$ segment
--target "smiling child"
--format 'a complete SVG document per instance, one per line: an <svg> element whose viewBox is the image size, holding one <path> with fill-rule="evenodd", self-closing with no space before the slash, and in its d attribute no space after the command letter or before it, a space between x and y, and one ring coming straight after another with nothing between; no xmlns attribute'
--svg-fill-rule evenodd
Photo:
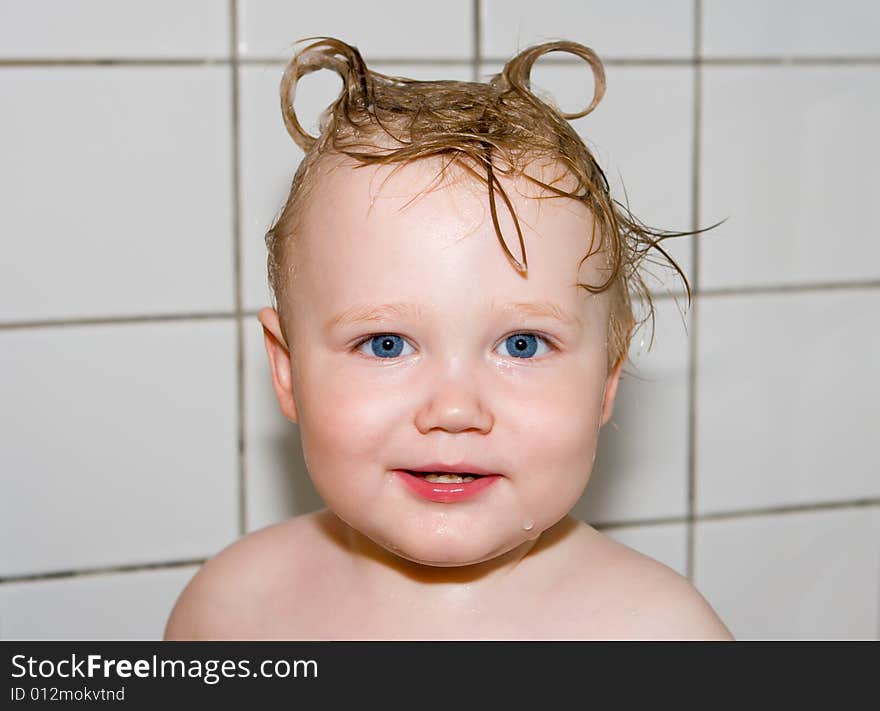
<svg viewBox="0 0 880 711"><path fill-rule="evenodd" d="M277 306L260 312L272 382L282 413L298 425L308 472L327 508L250 533L206 562L181 595L167 625L166 639L458 639L733 639L707 602L686 578L569 515L590 480L601 426L608 422L634 326L631 292L651 302L636 267L665 234L641 226L610 197L604 175L568 120L592 111L604 92L603 66L590 49L571 42L552 42L521 51L490 83L419 82L369 71L355 47L323 37L293 58L282 81L282 111L288 131L306 153L282 213L267 236L270 281ZM585 111L566 115L530 91L529 72L539 55L562 50L583 58L594 71L594 98ZM328 67L344 78L341 96L323 115L320 136L303 132L292 109L292 92L301 75Z"/></svg>

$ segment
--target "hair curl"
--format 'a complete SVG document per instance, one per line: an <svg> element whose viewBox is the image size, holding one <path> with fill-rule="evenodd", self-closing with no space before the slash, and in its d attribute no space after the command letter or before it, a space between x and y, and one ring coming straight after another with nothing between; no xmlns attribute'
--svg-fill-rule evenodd
<svg viewBox="0 0 880 711"><path fill-rule="evenodd" d="M293 269L284 268L287 242L297 232L300 207L315 182L315 167L321 157L331 153L353 157L360 165L404 163L434 156L443 156L460 165L487 187L493 225L504 253L520 273L527 274L528 265L522 233L510 200L498 179L498 174L524 177L550 193L545 197L565 197L583 202L594 216L590 247L580 263L605 249L609 276L601 285L577 284L593 294L612 290L608 343L610 368L625 358L637 322L633 314L631 292L646 306L647 314L638 324L654 319L653 300L638 269L652 248L663 256L660 262L672 267L683 281L690 305L691 291L686 275L659 243L670 237L696 234L704 230L677 232L655 230L638 221L627 208L611 197L607 179L592 154L568 121L591 113L605 93L604 68L599 58L589 47L570 41L555 41L529 47L512 58L488 83L444 80L422 81L382 74L368 68L357 48L330 37L312 37L297 41L319 40L299 51L288 64L280 84L281 110L286 130L305 154L293 179L286 204L265 236L268 253L268 278L276 306ZM553 51L569 52L585 60L594 74L593 98L584 110L567 114L533 93L530 80L531 69L538 57ZM293 107L296 85L303 76L326 67L338 73L344 83L340 95L321 115L319 137L310 136L301 126ZM557 161L578 181L575 189L567 192L527 174L526 167L537 158ZM496 190L513 219L522 256L519 260L508 249L497 218ZM383 132L392 143L377 144ZM493 153L508 167L499 166Z"/></svg>

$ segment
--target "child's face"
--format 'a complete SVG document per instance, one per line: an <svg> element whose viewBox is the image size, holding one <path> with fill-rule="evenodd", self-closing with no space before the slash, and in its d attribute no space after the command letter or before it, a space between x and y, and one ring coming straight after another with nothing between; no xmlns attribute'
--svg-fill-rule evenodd
<svg viewBox="0 0 880 711"><path fill-rule="evenodd" d="M284 413L299 424L305 460L317 491L338 517L386 549L412 561L439 566L465 565L494 558L535 537L565 516L580 497L591 473L600 426L610 417L619 369L609 373L607 365L608 293L592 295L575 284L604 282L600 255L577 267L589 248L591 219L586 207L569 199L532 200L518 192L536 192L523 178L502 181L520 220L528 261L528 278L519 275L502 251L491 220L486 187L466 178L410 200L434 178L439 163L422 161L404 166L382 186L392 167L339 168L322 177L310 197L294 247L298 271L283 305L292 354L290 362L273 309L261 311L276 391ZM501 475L471 498L441 503L416 493L401 470L464 462ZM521 260L515 228L496 192L499 219L510 251ZM570 322L509 307L515 304L554 304ZM336 323L337 315L397 304L367 321Z"/></svg>

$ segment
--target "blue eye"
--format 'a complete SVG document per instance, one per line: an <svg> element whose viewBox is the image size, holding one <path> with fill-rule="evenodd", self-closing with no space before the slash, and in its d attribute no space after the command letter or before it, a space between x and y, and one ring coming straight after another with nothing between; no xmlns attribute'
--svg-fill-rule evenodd
<svg viewBox="0 0 880 711"><path fill-rule="evenodd" d="M389 334L383 334L370 337L358 344L358 350L362 345L370 344L372 354L380 358L392 358L400 356L403 346L407 344L400 336Z"/></svg>
<svg viewBox="0 0 880 711"><path fill-rule="evenodd" d="M392 334L382 334L368 337L357 344L356 349L363 353L362 346L370 345L370 353L375 357L383 359L395 358L401 356L404 347L408 345L402 337ZM540 335L529 333L519 333L508 337L500 344L509 348L509 354L516 358L523 359L531 359L536 354L540 341L545 343L545 353L550 350L547 339Z"/></svg>
<svg viewBox="0 0 880 711"><path fill-rule="evenodd" d="M530 359L534 356L537 349L538 340L548 343L545 338L536 334L526 333L520 333L509 336L502 344L510 349L510 353L513 357Z"/></svg>

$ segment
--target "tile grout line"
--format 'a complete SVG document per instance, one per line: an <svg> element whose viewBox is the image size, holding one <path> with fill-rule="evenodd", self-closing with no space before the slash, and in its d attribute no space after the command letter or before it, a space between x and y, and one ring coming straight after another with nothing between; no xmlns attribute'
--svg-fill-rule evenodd
<svg viewBox="0 0 880 711"><path fill-rule="evenodd" d="M100 575L121 574L139 572L172 570L178 568L196 565L201 565L208 559L204 558L195 558L155 562L101 566L95 566L77 569L60 570L48 572L23 574L0 577L0 585L17 583L38 582L49 582L53 580L57 580Z"/></svg>
<svg viewBox="0 0 880 711"><path fill-rule="evenodd" d="M769 295L783 293L821 292L825 291L844 290L875 289L880 288L880 279L861 279L857 280L820 283L786 284L745 286L715 287L700 289L700 295L707 297L718 297L748 295Z"/></svg>
<svg viewBox="0 0 880 711"><path fill-rule="evenodd" d="M691 245L691 272L695 294L690 311L690 330L688 342L688 351L687 478L686 576L693 584L695 576L695 526L697 474L696 467L696 425L698 351L697 347L699 303L699 235L693 235ZM701 119L701 90L702 72L700 64L701 48L701 0L694 0L693 43L694 64L693 89L692 139L691 214L692 230L699 229L700 212L699 208Z"/></svg>
<svg viewBox="0 0 880 711"><path fill-rule="evenodd" d="M870 66L880 63L880 56L872 55L854 56L821 56L811 57L802 55L776 57L768 56L719 57L707 57L700 60L703 65L716 66L818 66L824 65L829 66Z"/></svg>
<svg viewBox="0 0 880 711"><path fill-rule="evenodd" d="M473 45L472 68L472 79L475 83L479 81L481 63L482 61L482 50L481 35L482 31L481 14L481 0L473 0L472 8L473 12L472 18L473 22Z"/></svg>
<svg viewBox="0 0 880 711"><path fill-rule="evenodd" d="M112 325L128 325L137 323L235 319L240 315L249 318L257 315L258 311L244 309L240 311L213 311L182 313L134 314L115 316L75 317L64 319L42 319L23 321L0 322L0 331L46 328ZM792 293L880 289L880 280L854 280L837 282L793 284L789 285L768 285L697 288L692 289L693 297L712 298L738 296L755 296ZM680 298L685 296L684 292L663 292L651 297L656 300Z"/></svg>
<svg viewBox="0 0 880 711"><path fill-rule="evenodd" d="M733 520L771 516L780 516L790 514L812 513L845 509L854 509L880 506L880 498L876 497L858 499L812 503L767 506L749 509L721 511L693 515L694 522L728 521ZM596 521L596 528L623 528L680 523L687 523L688 517L686 513L685 516L677 516L643 519L626 519L615 521Z"/></svg>
<svg viewBox="0 0 880 711"><path fill-rule="evenodd" d="M880 64L880 56L868 55L845 57L814 57L802 56L780 57L703 57L698 60L692 57L646 57L602 56L603 64L611 66L691 66L697 63L710 66L763 66L776 67L799 66L872 66ZM392 64L423 63L428 64L438 63L461 64L462 60L438 58L437 59L423 58L414 61L400 58L372 59L373 63ZM572 66L577 64L578 60L563 57L557 58L544 55L540 60L543 65L556 66ZM494 64L504 64L509 58L490 56L484 56L482 62ZM264 60L254 59L261 62L274 62L279 60Z"/></svg>
<svg viewBox="0 0 880 711"><path fill-rule="evenodd" d="M232 159L232 225L234 260L234 280L236 351L236 379L237 481L238 497L237 524L239 537L243 535L246 529L246 484L245 397L244 364L245 354L243 316L241 207L240 122L239 103L238 1L229 0L230 24L231 119L232 133L231 137Z"/></svg>
<svg viewBox="0 0 880 711"><path fill-rule="evenodd" d="M0 322L0 331L24 330L46 328L58 328L84 326L130 325L143 323L191 321L228 320L236 317L236 311L200 312L169 314L155 314L141 315L133 314L118 316L88 317L77 317L66 319L47 319L27 321Z"/></svg>
<svg viewBox="0 0 880 711"><path fill-rule="evenodd" d="M41 319L29 321L0 322L0 332L6 331L85 326L129 325L141 323L222 320L236 319L239 315L238 311L229 311L178 313L85 317L74 317L67 319ZM767 285L748 287L723 287L699 289L692 289L693 297L712 298L739 296L756 296L789 293L821 293L827 291L870 290L880 289L880 280L868 280L864 281L832 282L821 284L799 284L771 286ZM679 299L685 296L685 292L664 292L651 296L655 300ZM240 315L246 318L256 317L258 310L242 308Z"/></svg>
<svg viewBox="0 0 880 711"><path fill-rule="evenodd" d="M33 582L48 582L55 580L106 574L121 574L148 571L158 571L203 564L207 558L188 559L121 565L95 566L86 568L14 575L0 576L0 585ZM698 521L724 521L791 514L798 514L849 509L880 507L880 497L842 501L769 507L733 511L724 511L700 515L694 518ZM593 524L599 530L646 527L687 523L687 516L668 516L659 518L623 520L602 522L598 521Z"/></svg>
<svg viewBox="0 0 880 711"><path fill-rule="evenodd" d="M91 57L87 58L42 58L0 59L0 69L9 68L82 66L89 67L139 66L220 66L232 64L234 60L227 58L188 58L184 57L154 58ZM880 56L875 55L851 56L816 56L795 55L775 57L769 56L707 57L700 60L703 65L712 66L872 66L880 64ZM688 66L696 63L692 57L611 57L603 57L603 63L612 66ZM442 57L376 57L370 59L370 64L405 65L469 65L474 59ZM235 63L240 66L284 64L289 60L273 57L249 57L240 59ZM574 65L577 61L566 58L543 57L540 62L547 65ZM481 57L481 62L505 64L506 59L502 57Z"/></svg>

